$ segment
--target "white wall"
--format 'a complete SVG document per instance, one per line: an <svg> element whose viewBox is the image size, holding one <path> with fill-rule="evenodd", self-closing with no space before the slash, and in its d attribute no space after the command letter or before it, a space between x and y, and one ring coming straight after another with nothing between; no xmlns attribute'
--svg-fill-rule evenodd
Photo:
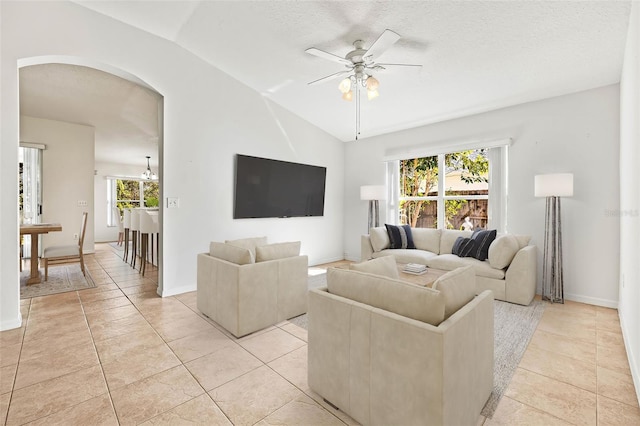
<svg viewBox="0 0 640 426"><path fill-rule="evenodd" d="M1 193L15 193L17 186L18 96L17 62L24 58L51 55L65 55L81 59L80 64L106 64L136 76L147 83L164 97L164 133L161 182L164 197L179 197L181 207L162 211L163 255L164 261L160 274L163 283L162 294L169 295L196 289L196 254L207 249L209 241L265 234L271 241L300 240L311 264L341 259L343 250L343 186L344 176L343 143L267 100L259 94L174 44L69 2L0 2L1 81L0 106L2 121L0 132ZM236 153L260 156L327 167L327 186L324 217L287 219L232 220L233 186L233 161ZM5 197L0 203L0 255L0 329L19 325L18 254L17 205L14 198Z"/></svg>
<svg viewBox="0 0 640 426"><path fill-rule="evenodd" d="M566 298L606 306L617 306L618 295L619 217L605 215L605 210L616 210L619 202L618 192L619 86L613 85L574 94L521 105L350 143L346 146L345 199L345 251L349 259L358 259L360 255L360 236L366 229L367 203L359 200L359 185L385 183L384 154L402 150L465 141L512 138L513 143L509 150L507 221L509 233L530 234L539 252L538 270L539 292L541 271L545 200L534 198L534 174L571 171L574 175L574 197L562 199L565 291Z"/></svg>
<svg viewBox="0 0 640 426"><path fill-rule="evenodd" d="M93 253L94 249L94 202L93 185L95 146L94 127L24 116L20 117L20 141L42 144L47 146L43 153L43 177L42 222L53 222L62 224L62 232L55 232L43 235L42 240L43 247L54 245L66 245L75 243L74 234L80 234L82 212L88 212L88 219L83 247L86 253ZM86 201L87 206L79 206L79 201Z"/></svg>
<svg viewBox="0 0 640 426"><path fill-rule="evenodd" d="M640 264L638 260L638 248L640 244L640 182L638 178L638 164L640 164L640 123L638 119L640 115L640 5L633 3L631 13L621 83L621 108L620 163L620 210L621 214L620 233L620 251L619 314L625 343L637 394L640 402Z"/></svg>

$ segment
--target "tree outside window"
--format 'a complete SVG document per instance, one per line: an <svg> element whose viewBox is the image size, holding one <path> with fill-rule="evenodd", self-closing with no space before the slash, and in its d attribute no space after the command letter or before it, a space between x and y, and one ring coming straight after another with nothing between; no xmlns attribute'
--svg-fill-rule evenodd
<svg viewBox="0 0 640 426"><path fill-rule="evenodd" d="M477 149L400 161L400 200L399 205L400 223L416 227L462 229L467 216L475 229L486 227L488 216L488 185L489 163L486 149ZM442 215L442 221L437 219Z"/></svg>

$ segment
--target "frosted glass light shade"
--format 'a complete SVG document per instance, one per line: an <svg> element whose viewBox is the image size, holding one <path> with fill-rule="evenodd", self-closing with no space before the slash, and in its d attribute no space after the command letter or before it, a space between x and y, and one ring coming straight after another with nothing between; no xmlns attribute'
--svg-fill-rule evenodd
<svg viewBox="0 0 640 426"><path fill-rule="evenodd" d="M361 200L382 200L386 199L386 187L383 185L366 185L360 187L360 196Z"/></svg>
<svg viewBox="0 0 640 426"><path fill-rule="evenodd" d="M558 174L553 174L535 175L535 197L545 197L552 196L569 197L573 196L573 173L560 173Z"/></svg>

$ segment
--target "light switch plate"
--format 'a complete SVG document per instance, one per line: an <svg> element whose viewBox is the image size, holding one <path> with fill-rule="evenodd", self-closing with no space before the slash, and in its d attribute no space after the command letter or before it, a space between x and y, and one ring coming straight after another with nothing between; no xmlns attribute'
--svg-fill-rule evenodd
<svg viewBox="0 0 640 426"><path fill-rule="evenodd" d="M78 200L77 204L79 208L80 207L84 207L88 206L88 205L87 201L83 200Z"/></svg>
<svg viewBox="0 0 640 426"><path fill-rule="evenodd" d="M167 199L167 208L179 208L180 201L179 198L169 197Z"/></svg>

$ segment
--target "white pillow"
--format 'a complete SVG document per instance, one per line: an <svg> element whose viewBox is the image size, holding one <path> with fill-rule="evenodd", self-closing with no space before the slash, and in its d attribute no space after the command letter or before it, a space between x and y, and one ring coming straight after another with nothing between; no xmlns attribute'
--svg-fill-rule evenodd
<svg viewBox="0 0 640 426"><path fill-rule="evenodd" d="M496 269L503 269L510 265L511 262L520 248L519 240L514 235L506 234L495 239L490 245L488 253L488 259L491 266Z"/></svg>
<svg viewBox="0 0 640 426"><path fill-rule="evenodd" d="M228 244L217 242L210 242L210 256L214 257L233 263L240 265L254 263L254 259L253 255L249 249L243 248Z"/></svg>
<svg viewBox="0 0 640 426"><path fill-rule="evenodd" d="M350 265L350 269L356 271L379 275L391 278L398 279L399 275L396 261L394 256L382 256L382 257L363 262Z"/></svg>
<svg viewBox="0 0 640 426"><path fill-rule="evenodd" d="M301 244L298 240L297 242L285 242L266 245L256 247L256 262L261 262L291 257L299 256Z"/></svg>
<svg viewBox="0 0 640 426"><path fill-rule="evenodd" d="M379 252L390 247L390 240L387 231L385 227L370 228L370 239L372 247L374 252Z"/></svg>
<svg viewBox="0 0 640 426"><path fill-rule="evenodd" d="M251 252L254 259L256 258L256 246L262 246L267 244L267 237L256 237L254 238L248 238L233 240L226 240L225 243L238 247L247 249Z"/></svg>
<svg viewBox="0 0 640 426"><path fill-rule="evenodd" d="M443 275L435 282L432 288L439 291L443 294L445 303L445 320L473 299L476 294L476 279L474 267L470 265L465 267L458 268Z"/></svg>

